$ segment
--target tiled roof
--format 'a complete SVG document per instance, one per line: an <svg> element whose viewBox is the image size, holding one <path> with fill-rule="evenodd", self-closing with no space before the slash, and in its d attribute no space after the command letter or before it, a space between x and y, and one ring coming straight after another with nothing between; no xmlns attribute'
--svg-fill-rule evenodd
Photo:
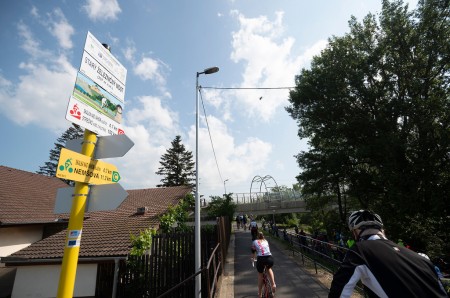
<svg viewBox="0 0 450 298"><path fill-rule="evenodd" d="M137 235L140 231L153 226L158 228L159 222L159 216L167 210L168 206L177 204L179 200L191 192L191 188L184 186L177 187L158 188L131 190L127 191L129 195L116 210L91 212L86 214L87 219L84 220L81 241L79 257L97 257L126 256L130 248L130 234ZM1 260L7 262L16 258L23 259L43 259L62 258L65 244L66 230L39 241ZM147 207L147 211L142 216L136 213L138 207ZM34 199L32 198L27 201L29 206L33 204ZM63 187L68 187L63 182ZM1 208L0 213L4 212Z"/></svg>
<svg viewBox="0 0 450 298"><path fill-rule="evenodd" d="M55 177L51 177L2 166L0 166L0 225L32 223L43 223L52 222L61 217L53 213L57 188L68 187L68 185Z"/></svg>

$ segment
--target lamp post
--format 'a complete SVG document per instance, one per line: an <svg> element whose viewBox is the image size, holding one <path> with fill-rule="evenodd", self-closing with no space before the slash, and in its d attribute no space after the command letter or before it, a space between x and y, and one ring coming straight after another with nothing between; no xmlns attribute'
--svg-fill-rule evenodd
<svg viewBox="0 0 450 298"><path fill-rule="evenodd" d="M225 196L227 194L226 189L226 182L230 179L228 179L224 180L223 184L224 182L224 186Z"/></svg>
<svg viewBox="0 0 450 298"><path fill-rule="evenodd" d="M199 185L199 163L198 159L199 153L198 139L199 129L199 101L198 94L199 90L198 79L201 74L210 74L215 73L219 71L219 67L211 67L206 69L202 72L197 72L196 75L196 179L195 202L195 265L195 273L201 270L201 237L200 214ZM201 297L201 273L195 277L195 293L194 297Z"/></svg>

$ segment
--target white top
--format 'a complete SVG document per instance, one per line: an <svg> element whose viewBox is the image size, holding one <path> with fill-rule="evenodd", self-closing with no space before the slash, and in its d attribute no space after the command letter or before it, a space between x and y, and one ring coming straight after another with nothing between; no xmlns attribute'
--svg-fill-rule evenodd
<svg viewBox="0 0 450 298"><path fill-rule="evenodd" d="M250 224L250 227L257 227L257 225L256 221L252 221Z"/></svg>
<svg viewBox="0 0 450 298"><path fill-rule="evenodd" d="M252 245L252 249L256 250L257 257L258 256L267 256L271 255L271 254L268 241L264 239L263 240L259 239L257 239L253 241Z"/></svg>

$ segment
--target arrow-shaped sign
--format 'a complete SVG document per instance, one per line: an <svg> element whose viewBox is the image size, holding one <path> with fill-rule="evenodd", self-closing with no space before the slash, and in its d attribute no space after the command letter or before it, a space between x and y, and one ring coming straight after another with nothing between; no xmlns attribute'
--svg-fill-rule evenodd
<svg viewBox="0 0 450 298"><path fill-rule="evenodd" d="M98 160L94 160L87 156L64 148L62 147L56 173L56 177L68 180L92 184L106 184L115 183L120 180L120 175L117 169L114 165Z"/></svg>
<svg viewBox="0 0 450 298"><path fill-rule="evenodd" d="M88 195L86 211L87 212L110 210L116 209L123 201L128 195L128 194L119 183L115 184L101 185L94 185L90 186L90 190ZM57 193L55 204L54 213L58 214L61 213L70 213L72 202L72 198L74 191L74 187L69 187L65 188L58 188Z"/></svg>
<svg viewBox="0 0 450 298"><path fill-rule="evenodd" d="M125 134L118 135L98 136L97 140L96 149L94 155L94 159L98 159L118 157L122 157L134 146L134 142ZM66 148L73 151L80 153L81 151L83 139L75 139L71 140L67 140L66 144Z"/></svg>

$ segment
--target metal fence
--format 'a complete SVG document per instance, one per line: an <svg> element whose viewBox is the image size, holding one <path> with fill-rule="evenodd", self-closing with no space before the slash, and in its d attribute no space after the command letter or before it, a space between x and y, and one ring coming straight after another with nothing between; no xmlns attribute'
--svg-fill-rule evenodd
<svg viewBox="0 0 450 298"><path fill-rule="evenodd" d="M286 191L263 192L241 193L233 193L232 196L236 204L246 204L266 202L278 202L283 201L300 200L304 199L299 192L291 190L284 190Z"/></svg>
<svg viewBox="0 0 450 298"><path fill-rule="evenodd" d="M345 255L349 249L344 243L340 245L330 241L325 241L309 236L287 231L281 231L267 227L267 230L273 237L277 237L289 243L293 255L294 257L297 253L301 258L302 263L310 262L313 264L316 274L318 273L318 267L332 274L334 274L339 267L343 260ZM361 282L355 287L358 292L365 295Z"/></svg>
<svg viewBox="0 0 450 298"><path fill-rule="evenodd" d="M202 282L202 297L213 297L217 290L217 282L223 271L223 266L230 239L231 227L229 219L225 217L217 218L217 225L212 229L202 229L201 242L202 268L199 272L195 272L194 258L195 252L193 232L155 235L152 242L151 252L142 256L129 256L126 261L121 260L119 264L117 291L116 297L194 297L195 287L195 277L200 274ZM96 297L112 297L114 269L114 263L104 263L98 265Z"/></svg>

